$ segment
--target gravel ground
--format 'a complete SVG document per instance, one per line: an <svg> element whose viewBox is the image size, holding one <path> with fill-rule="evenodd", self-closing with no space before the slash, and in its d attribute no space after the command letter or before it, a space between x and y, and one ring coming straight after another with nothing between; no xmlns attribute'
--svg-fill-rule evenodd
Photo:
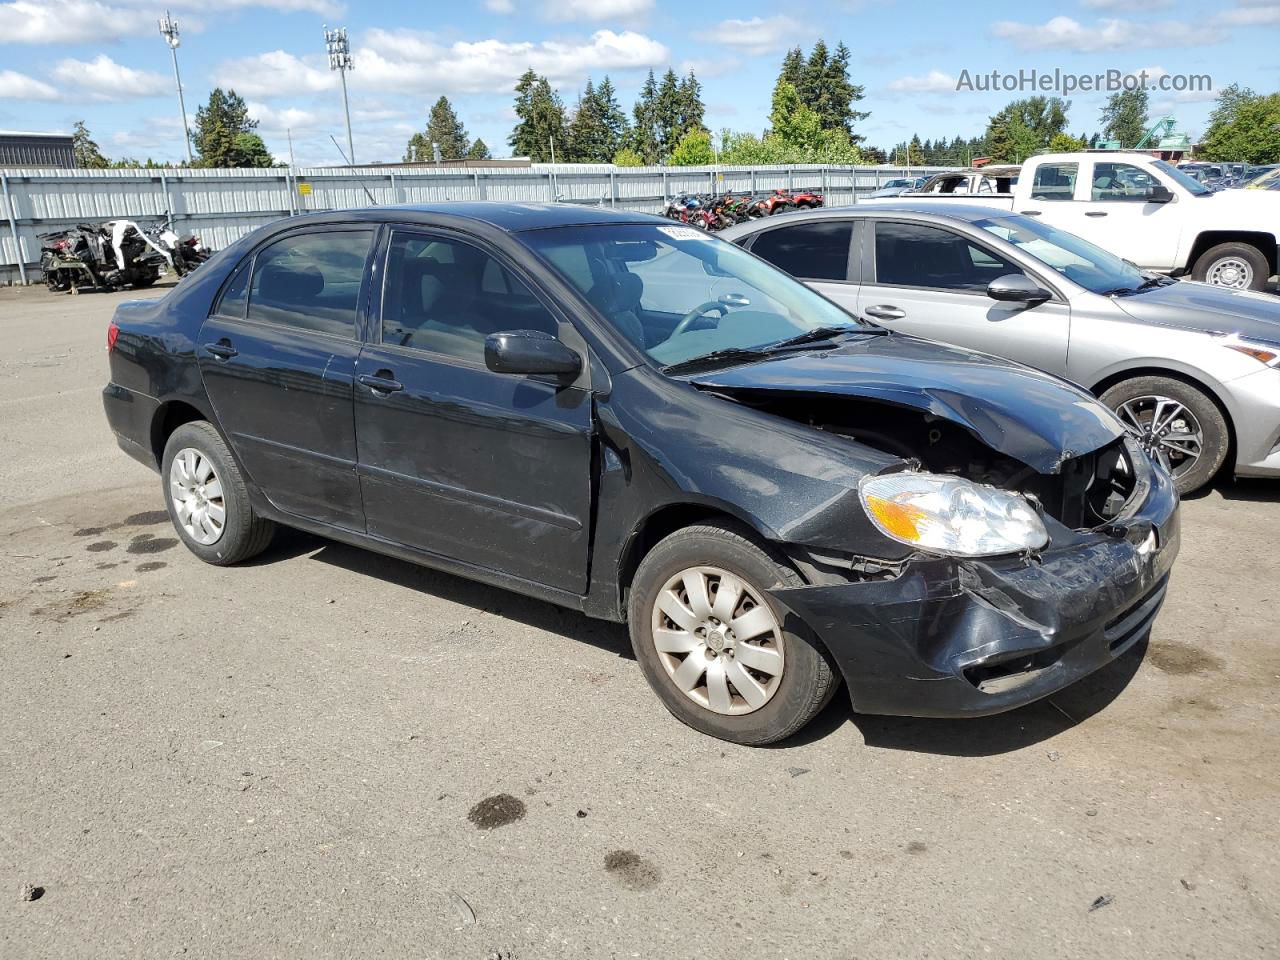
<svg viewBox="0 0 1280 960"><path fill-rule="evenodd" d="M117 450L101 413L105 327L118 295L53 296L41 290L0 290L0 812L0 958L316 956L506 958L1268 957L1280 955L1279 649L1275 610L1280 482L1228 482L1184 505L1184 550L1150 644L1051 700L1000 717L957 722L855 717L841 696L799 738L774 749L743 749L697 735L670 718L645 686L621 627L303 534L285 534L259 561L229 570L202 565L174 539L156 477Z"/></svg>

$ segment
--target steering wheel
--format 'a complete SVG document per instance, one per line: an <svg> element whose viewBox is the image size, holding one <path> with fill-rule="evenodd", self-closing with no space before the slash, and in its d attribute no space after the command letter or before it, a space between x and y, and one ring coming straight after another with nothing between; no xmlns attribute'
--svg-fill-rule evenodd
<svg viewBox="0 0 1280 960"><path fill-rule="evenodd" d="M676 325L669 336L668 341L684 334L696 320L708 311L714 309L719 310L722 318L728 311L730 306L718 300L711 300L703 303L686 313Z"/></svg>

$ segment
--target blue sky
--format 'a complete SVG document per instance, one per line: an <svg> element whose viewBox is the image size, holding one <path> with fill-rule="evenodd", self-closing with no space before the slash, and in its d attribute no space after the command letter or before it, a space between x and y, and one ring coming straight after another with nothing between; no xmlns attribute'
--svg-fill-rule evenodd
<svg viewBox="0 0 1280 960"><path fill-rule="evenodd" d="M843 41L854 51L852 77L867 88L862 108L872 113L859 129L874 144L889 147L916 132L924 138L981 133L987 116L1018 94L955 91L959 75L1027 70L1210 75L1215 91L1235 81L1262 92L1280 89L1280 0L1221 0L1212 4L1174 0L1082 0L970 3L885 0L790 0L786 3L652 0L482 0L448 3L343 2L336 0L173 0L167 5L182 29L180 60L190 116L215 84L233 87L245 97L269 147L279 158L288 158L287 128L293 132L295 160L301 164L337 162L329 133L344 141L340 94L323 52L322 23L349 27L356 69L348 76L358 161L399 160L410 133L423 128L428 107L441 93L452 99L471 136L482 136L496 155L505 155L514 80L529 64L552 79L569 105L587 76L611 75L628 112L647 69L695 70L703 83L709 127L760 130L781 56L788 46ZM0 129L65 130L84 118L106 155L176 159L183 153L169 54L155 24L166 5L137 0L0 0ZM1213 92L1152 93L1153 116L1170 111L1191 134L1203 132ZM1104 94L1075 94L1069 116L1071 132L1095 131Z"/></svg>

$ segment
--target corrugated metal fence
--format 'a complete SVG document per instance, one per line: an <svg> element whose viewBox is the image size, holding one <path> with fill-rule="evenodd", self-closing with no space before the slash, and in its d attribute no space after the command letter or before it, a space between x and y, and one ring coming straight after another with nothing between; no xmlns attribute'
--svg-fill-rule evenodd
<svg viewBox="0 0 1280 960"><path fill-rule="evenodd" d="M195 232L216 251L269 221L301 213L359 207L459 200L558 201L658 213L667 199L680 193L742 192L759 193L781 188L821 190L829 206L846 206L891 178L909 175L904 169L883 167L790 166L695 168L616 168L610 165L536 165L524 168L338 168L78 170L0 169L0 283L39 282L40 235L80 223L126 217L145 222L170 214L179 233ZM935 172L938 168L909 170L914 175Z"/></svg>

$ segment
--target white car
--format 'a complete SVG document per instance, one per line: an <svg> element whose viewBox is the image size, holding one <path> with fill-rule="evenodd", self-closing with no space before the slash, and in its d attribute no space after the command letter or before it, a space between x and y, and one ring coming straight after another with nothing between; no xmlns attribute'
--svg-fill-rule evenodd
<svg viewBox="0 0 1280 960"><path fill-rule="evenodd" d="M1007 175L992 182L993 190L970 190L974 177L992 178L991 172L964 171L936 176L924 192L909 194L910 198L939 203L980 203L1034 218L1077 235L1145 269L1237 289L1266 290L1270 277L1278 271L1277 249L1280 238L1280 194L1266 192L1214 191L1165 161L1142 153L1106 151L1040 155L1027 160L1015 177ZM951 180L964 191L945 189ZM860 202L883 203L891 200L868 199Z"/></svg>

